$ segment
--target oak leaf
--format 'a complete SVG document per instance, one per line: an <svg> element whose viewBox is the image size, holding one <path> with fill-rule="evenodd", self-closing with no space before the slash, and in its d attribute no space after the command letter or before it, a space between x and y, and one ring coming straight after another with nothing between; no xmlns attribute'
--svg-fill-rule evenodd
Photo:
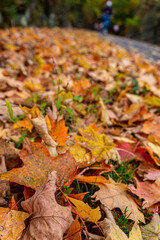
<svg viewBox="0 0 160 240"><path fill-rule="evenodd" d="M95 223L101 218L101 215L100 208L98 207L94 209L93 209L86 203L85 203L82 201L69 197L67 197L75 206L75 211L73 208L73 212L78 212L81 217L85 220Z"/></svg>
<svg viewBox="0 0 160 240"><path fill-rule="evenodd" d="M31 214L31 218L29 220L29 224L26 229L21 236L20 240L30 240L34 239L36 240L40 239L55 240L63 240L63 235L73 222L73 218L71 212L71 207L64 207L58 204L55 199L56 183L56 172L54 171L49 174L45 182L38 188L36 192L31 198L27 200L22 202L21 204L24 209Z"/></svg>
<svg viewBox="0 0 160 240"><path fill-rule="evenodd" d="M110 183L98 184L100 190L96 191L93 197L96 197L96 200L100 200L102 204L111 210L114 208L120 208L123 213L125 212L126 206L128 211L130 214L129 218L138 223L139 221L144 222L145 222L143 214L138 210L138 206L137 205L131 196L127 191L128 190L128 186L122 183L118 183L112 182L114 183Z"/></svg>
<svg viewBox="0 0 160 240"><path fill-rule="evenodd" d="M1 174L1 179L4 180L9 180L12 182L18 183L18 184L35 189L40 186L47 176L51 171L56 170L58 179L60 185L65 183L75 176L77 168L77 164L73 158L70 152L68 151L64 154L60 155L55 158L50 156L48 152L47 148L39 143L33 143L27 142L24 146L19 155L22 160L24 164L24 166L20 168L15 168L5 173Z"/></svg>
<svg viewBox="0 0 160 240"><path fill-rule="evenodd" d="M29 216L29 214L25 212L20 211L12 210L8 208L2 208L1 206L0 211L0 236L1 240L16 240L20 237L22 232L25 227L25 223L24 222Z"/></svg>
<svg viewBox="0 0 160 240"><path fill-rule="evenodd" d="M115 144L109 142L108 138L103 134L98 134L93 128L89 126L87 129L79 129L79 133L80 132L82 136L75 136L75 140L83 146L91 151L93 157L96 158L96 161L100 161L107 158L107 154L111 149L115 147Z"/></svg>

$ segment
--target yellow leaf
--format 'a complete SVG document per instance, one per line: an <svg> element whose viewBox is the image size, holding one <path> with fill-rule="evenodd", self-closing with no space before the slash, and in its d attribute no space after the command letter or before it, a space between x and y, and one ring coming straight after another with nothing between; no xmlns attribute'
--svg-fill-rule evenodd
<svg viewBox="0 0 160 240"><path fill-rule="evenodd" d="M95 223L101 218L101 215L100 208L98 207L94 209L93 209L86 203L85 203L82 201L69 197L67 197L75 206L76 211L77 211L82 218L88 221Z"/></svg>
<svg viewBox="0 0 160 240"><path fill-rule="evenodd" d="M95 157L97 161L100 161L107 158L107 154L111 149L115 147L115 144L109 142L108 138L103 134L98 134L93 128L89 126L87 129L79 129L79 133L80 132L82 136L75 136L75 140L83 145L83 146L91 151L93 157Z"/></svg>
<svg viewBox="0 0 160 240"><path fill-rule="evenodd" d="M20 236L22 232L25 227L25 222L24 224L25 219L29 217L29 215L28 213L19 211L11 210L8 208L6 208L0 207L0 225L1 229L0 234L0 239L3 240L15 240L19 239Z"/></svg>
<svg viewBox="0 0 160 240"><path fill-rule="evenodd" d="M139 225L136 223L135 223L129 235L129 239L127 240L143 240L142 237L142 236Z"/></svg>
<svg viewBox="0 0 160 240"><path fill-rule="evenodd" d="M32 119L37 118L40 113L39 107L38 109L36 105L33 106L35 107L30 108L32 109L25 107L21 107L21 108L25 115L29 116L30 114L31 118Z"/></svg>
<svg viewBox="0 0 160 240"><path fill-rule="evenodd" d="M155 96L146 96L145 99L147 104L150 105L158 107L160 107L160 98Z"/></svg>
<svg viewBox="0 0 160 240"><path fill-rule="evenodd" d="M94 163L96 161L92 161L92 157L90 152L85 148L81 146L77 143L75 143L70 149L70 151L74 158L79 164L80 162L80 166L78 167L85 167L90 165Z"/></svg>
<svg viewBox="0 0 160 240"><path fill-rule="evenodd" d="M109 183L111 182L102 176L77 176L76 178L79 182L83 182L96 185L100 183Z"/></svg>
<svg viewBox="0 0 160 240"><path fill-rule="evenodd" d="M18 122L14 123L13 128L16 129L21 128L25 128L29 131L31 132L33 127L33 125L29 119L30 118L25 117L27 118L22 119L24 120L16 121Z"/></svg>
<svg viewBox="0 0 160 240"><path fill-rule="evenodd" d="M25 86L30 90L33 92L36 91L45 91L45 88L40 84L39 83L35 84L29 81L25 81Z"/></svg>

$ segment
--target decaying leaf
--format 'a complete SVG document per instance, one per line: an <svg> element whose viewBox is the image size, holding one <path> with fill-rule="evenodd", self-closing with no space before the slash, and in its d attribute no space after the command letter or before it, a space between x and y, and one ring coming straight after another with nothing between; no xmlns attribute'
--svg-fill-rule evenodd
<svg viewBox="0 0 160 240"><path fill-rule="evenodd" d="M1 206L0 211L0 234L1 240L16 240L20 237L22 232L25 227L25 223L24 222L29 216L29 214L25 212L12 210L8 208L2 208Z"/></svg>
<svg viewBox="0 0 160 240"><path fill-rule="evenodd" d="M91 151L92 155L92 156L96 158L96 161L100 161L107 158L107 154L111 149L115 147L115 144L109 142L108 138L103 134L99 134L90 126L86 129L79 129L79 133L80 132L82 136L75 136L75 140L81 144L83 146Z"/></svg>
<svg viewBox="0 0 160 240"><path fill-rule="evenodd" d="M100 208L98 207L94 209L93 209L86 203L85 203L82 201L69 197L68 198L75 206L76 211L74 211L74 208L73 211L74 212L76 213L77 211L81 217L85 220L95 223L101 218L101 215Z"/></svg>
<svg viewBox="0 0 160 240"><path fill-rule="evenodd" d="M150 239L155 240L159 240L160 238L160 217L158 213L154 213L153 217L150 223L144 226L142 226L140 227L142 234L143 240L148 240Z"/></svg>
<svg viewBox="0 0 160 240"><path fill-rule="evenodd" d="M158 179L153 183L147 182L141 182L136 178L135 177L136 187L138 188L136 188L132 185L129 186L129 188L131 191L131 192L135 194L141 198L145 200L143 204L143 208L147 208L160 201L160 179Z"/></svg>
<svg viewBox="0 0 160 240"><path fill-rule="evenodd" d="M48 152L46 147L44 146L39 143L35 143L27 142L19 154L20 158L23 160L24 166L20 168L15 168L5 173L1 174L1 179L6 180L10 180L11 182L15 182L21 185L22 185L35 189L40 186L47 176L51 171L56 170L58 179L60 185L65 183L69 181L71 178L75 176L77 168L77 164L73 158L70 152L68 151L64 154L60 155L55 158L51 157Z"/></svg>
<svg viewBox="0 0 160 240"><path fill-rule="evenodd" d="M21 203L22 207L28 212L32 214L30 220L29 224L26 229L21 236L20 240L31 240L35 239L36 240L40 239L55 240L63 240L63 235L73 222L73 218L71 212L71 207L64 207L58 204L55 199L56 183L56 172L54 171L48 175L47 179L36 192L31 198Z"/></svg>
<svg viewBox="0 0 160 240"><path fill-rule="evenodd" d="M100 188L94 195L93 197L96 197L96 200L100 200L103 205L107 207L111 210L114 208L120 208L123 214L127 206L128 213L131 213L129 217L129 218L138 223L140 221L145 223L144 216L138 209L138 207L137 205L131 196L127 191L128 190L128 186L122 183L116 183L112 182L114 183L110 183L98 184L98 185Z"/></svg>
<svg viewBox="0 0 160 240"><path fill-rule="evenodd" d="M47 125L44 117L41 113L39 109L35 106L31 109L24 107L22 109L27 116L28 116L36 130L36 131L43 140L47 147L49 152L52 157L56 157L58 155L56 150L56 146L57 144L52 138L49 134L48 131Z"/></svg>

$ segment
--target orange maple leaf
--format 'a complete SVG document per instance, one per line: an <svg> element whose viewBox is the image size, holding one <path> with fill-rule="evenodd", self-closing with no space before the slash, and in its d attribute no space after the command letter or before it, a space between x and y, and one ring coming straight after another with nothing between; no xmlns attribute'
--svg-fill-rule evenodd
<svg viewBox="0 0 160 240"><path fill-rule="evenodd" d="M51 128L49 132L50 135L53 139L58 145L59 146L63 146L67 145L65 143L68 139L67 140L68 134L67 135L68 130L68 127L65 126L65 121L63 119L56 123L52 120L52 118L48 116L49 120L50 120L50 124Z"/></svg>

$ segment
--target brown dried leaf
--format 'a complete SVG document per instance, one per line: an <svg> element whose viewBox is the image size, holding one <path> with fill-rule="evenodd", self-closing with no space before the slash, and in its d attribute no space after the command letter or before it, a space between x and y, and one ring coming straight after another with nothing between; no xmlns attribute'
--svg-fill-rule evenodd
<svg viewBox="0 0 160 240"><path fill-rule="evenodd" d="M69 228L73 221L73 220L70 207L64 207L56 203L55 197L56 185L55 187L56 179L56 172L54 171L50 174L49 174L47 179L36 192L31 198L21 203L22 207L28 212L32 215L30 219L30 222L27 228L22 235L23 236L19 239L22 240L33 240L33 239L37 240L41 239L45 240L61 240L63 239L63 235L68 228Z"/></svg>

